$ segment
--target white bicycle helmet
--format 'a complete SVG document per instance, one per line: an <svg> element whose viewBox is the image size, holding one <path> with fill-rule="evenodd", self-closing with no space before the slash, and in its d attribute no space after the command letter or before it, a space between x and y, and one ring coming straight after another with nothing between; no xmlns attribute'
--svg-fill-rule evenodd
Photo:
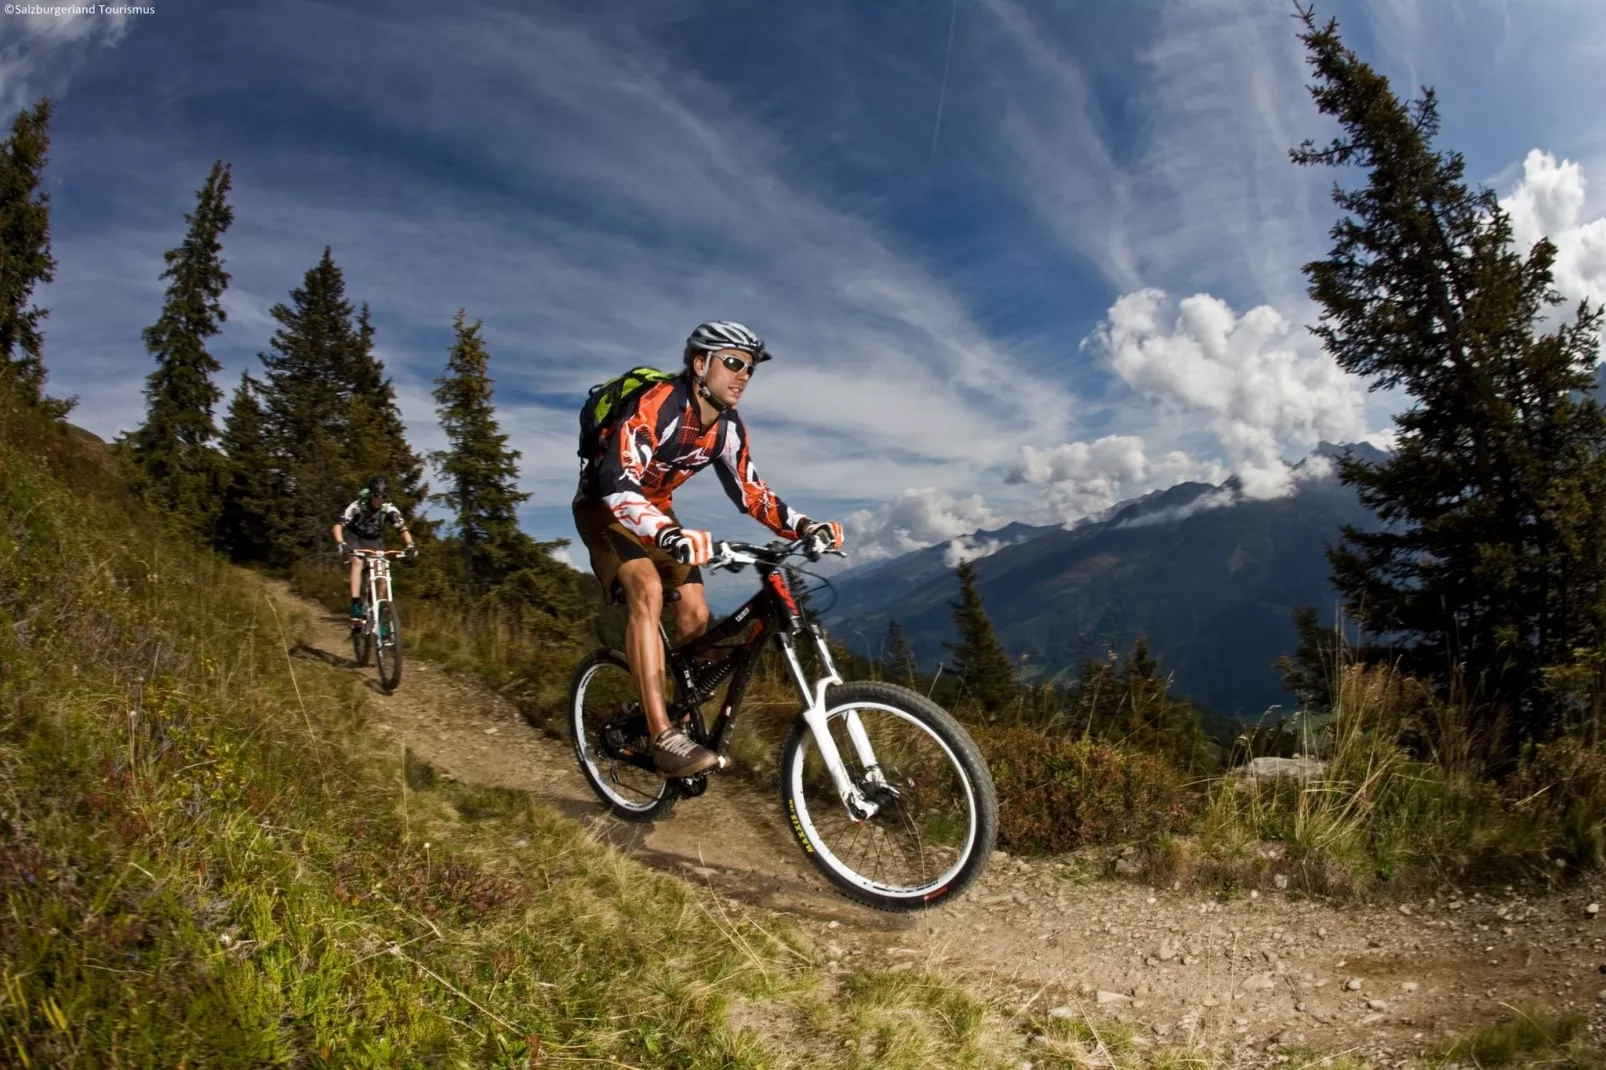
<svg viewBox="0 0 1606 1070"><path fill-rule="evenodd" d="M711 321L698 325L686 341L685 359L688 364L698 353L710 353L725 349L737 349L752 355L755 364L770 359L763 340L744 324L733 321Z"/></svg>

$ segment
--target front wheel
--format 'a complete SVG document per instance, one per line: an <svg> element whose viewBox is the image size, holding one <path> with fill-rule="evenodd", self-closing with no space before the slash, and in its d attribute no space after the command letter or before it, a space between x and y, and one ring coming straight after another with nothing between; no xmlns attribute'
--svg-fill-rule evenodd
<svg viewBox="0 0 1606 1070"><path fill-rule="evenodd" d="M827 722L852 784L879 809L864 821L848 812L821 757L812 732L801 716L795 720L780 752L781 799L790 830L811 861L843 894L870 907L891 911L909 911L934 906L954 898L978 877L992 854L998 823L996 792L983 757L964 729L944 709L912 690L882 682L854 682L831 688L826 694Z"/></svg>
<svg viewBox="0 0 1606 1070"><path fill-rule="evenodd" d="M400 683L402 675L402 649L399 631L399 622L392 601L386 600L378 603L376 616L378 633L375 639L374 650L379 680L382 688L387 692L393 691Z"/></svg>
<svg viewBox="0 0 1606 1070"><path fill-rule="evenodd" d="M354 622L356 626L350 628L353 647L354 661L357 667L367 667L371 643L369 606L365 601L362 605L362 617Z"/></svg>

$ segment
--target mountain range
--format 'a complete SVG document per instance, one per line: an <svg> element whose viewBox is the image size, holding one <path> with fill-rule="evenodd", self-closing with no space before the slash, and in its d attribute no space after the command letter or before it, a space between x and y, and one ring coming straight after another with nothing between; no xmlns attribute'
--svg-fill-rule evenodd
<svg viewBox="0 0 1606 1070"><path fill-rule="evenodd" d="M884 657L889 619L897 619L924 672L933 672L954 639L951 603L959 593L953 567L958 549L993 543L1000 548L972 562L980 595L1001 643L1022 666L1022 678L1037 681L1075 677L1083 658L1129 652L1137 633L1143 633L1176 693L1224 716L1256 720L1271 706L1291 702L1272 663L1296 645L1291 613L1298 603L1315 604L1324 623L1331 622L1336 599L1324 550L1338 541L1342 525L1376 526L1374 515L1321 463L1308 457L1296 467L1296 491L1274 500L1245 500L1234 478L1218 485L1190 481L1134 499L1069 528L1016 523L843 572L834 578L838 601L822 614L828 629L851 648ZM1373 462L1386 456L1369 444L1321 444L1311 456L1330 459L1348 453Z"/></svg>

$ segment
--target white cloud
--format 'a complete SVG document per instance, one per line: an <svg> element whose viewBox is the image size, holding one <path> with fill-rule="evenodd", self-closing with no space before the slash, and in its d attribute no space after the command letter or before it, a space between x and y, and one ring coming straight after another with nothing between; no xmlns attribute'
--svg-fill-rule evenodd
<svg viewBox="0 0 1606 1070"><path fill-rule="evenodd" d="M787 500L812 513L833 500L886 500L907 487L973 488L1028 441L1059 441L1081 405L1055 370L1025 359L972 319L963 296L868 219L817 194L784 140L755 121L752 110L629 29L602 18L583 26L554 12L457 14L425 7L406 19L370 20L340 5L310 6L294 21L273 14L239 24L280 70L296 71L297 89L460 161L448 178L314 139L234 159L236 221L223 243L234 281L220 351L233 374L263 348L272 329L264 310L296 284L327 242L345 273L351 300L368 300L410 431L423 449L439 445L428 392L445 356L437 341L459 304L485 323L503 424L522 457L523 487L554 504L573 492L575 412L560 401L637 362L674 367L685 332L704 317L741 318L763 332L777 353L743 401L760 469ZM216 146L173 142L165 130L102 132L93 159L118 162L94 179L121 194L140 228L124 224L117 235L156 255L174 244ZM89 236L62 232L53 323L58 376L103 414L127 398L92 399L99 385L78 374L77 323L131 306L120 333L135 340L160 300L123 301L87 284ZM191 92L234 74L198 61L186 76ZM466 175L493 178L493 192L457 188ZM457 72L451 79L417 79L420 66ZM529 64L529 55L568 56L563 65ZM360 56L330 42L364 39ZM137 407L116 423L138 422Z"/></svg>
<svg viewBox="0 0 1606 1070"><path fill-rule="evenodd" d="M1570 306L1583 298L1598 306L1606 302L1606 214L1586 219L1587 184L1581 164L1536 149L1530 150L1523 163L1523 178L1501 205L1511 217L1514 243L1524 252L1542 237L1549 237L1557 249L1554 271L1556 287ZM1570 314L1570 307L1560 310Z"/></svg>
<svg viewBox="0 0 1606 1070"><path fill-rule="evenodd" d="M1182 505L1162 509L1120 522L1115 526L1121 529L1153 526L1182 520L1204 511L1232 505L1243 499L1229 488L1218 488L1201 495L1192 501Z"/></svg>
<svg viewBox="0 0 1606 1070"><path fill-rule="evenodd" d="M17 111L33 106L41 96L60 97L77 70L96 48L116 46L123 40L130 26L130 16L123 14L104 15L99 13L3 15L6 43L0 46L0 108L7 123Z"/></svg>
<svg viewBox="0 0 1606 1070"><path fill-rule="evenodd" d="M1022 448L1020 462L1005 472L1007 483L1041 486L1040 509L1066 523L1097 514L1120 501L1152 489L1161 488L1187 480L1218 481L1225 474L1218 463L1200 461L1177 449L1151 459L1143 437L1132 435L1109 435L1091 442L1073 442L1042 451L1029 445Z"/></svg>
<svg viewBox="0 0 1606 1070"><path fill-rule="evenodd" d="M857 562L867 562L908 553L944 541L970 535L978 530L1001 527L1006 521L989 509L979 494L961 498L934 488L906 489L883 507L850 513L843 522L851 538L850 550Z"/></svg>
<svg viewBox="0 0 1606 1070"><path fill-rule="evenodd" d="M952 569L962 562L971 561L992 555L1006 546L1016 544L1022 540L1002 540L994 538L976 538L972 536L961 536L951 541L945 549L944 558L946 567Z"/></svg>
<svg viewBox="0 0 1606 1070"><path fill-rule="evenodd" d="M1238 317L1224 301L1204 293L1181 300L1170 317L1166 295L1152 288L1121 296L1090 339L1110 369L1131 387L1173 413L1201 415L1221 447L1227 465L1241 477L1245 495L1252 498L1278 497L1292 490L1292 478L1282 456L1286 450L1311 447L1321 440L1351 441L1366 435L1363 381L1347 374L1319 349L1294 344L1294 325L1273 308L1262 305Z"/></svg>
<svg viewBox="0 0 1606 1070"><path fill-rule="evenodd" d="M1096 46L1015 0L981 0L999 43L990 54L999 144L1023 199L1052 236L1123 290L1161 284L1247 292L1285 307L1301 300L1300 262L1318 247L1325 189L1288 163L1287 148L1322 128L1307 94L1301 49L1284 8L1236 0L1161 0L1145 23L1154 34L1103 40ZM1140 71L1139 88L1115 105L1100 93L1100 67Z"/></svg>

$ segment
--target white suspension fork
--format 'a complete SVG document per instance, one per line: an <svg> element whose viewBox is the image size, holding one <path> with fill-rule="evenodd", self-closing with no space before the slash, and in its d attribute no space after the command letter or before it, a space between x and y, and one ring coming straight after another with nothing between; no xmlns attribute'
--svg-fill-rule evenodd
<svg viewBox="0 0 1606 1070"><path fill-rule="evenodd" d="M873 783L884 784L885 780L857 709L850 709L844 716L845 729L855 749L861 768L865 770L867 779ZM818 654L831 680L841 683L822 631L816 626L811 626L810 630L815 642ZM823 702L823 686L821 692Z"/></svg>
<svg viewBox="0 0 1606 1070"><path fill-rule="evenodd" d="M863 820L877 813L878 806L863 795L848 773L831 733L826 713L825 692L830 686L844 682L837 673L825 643L818 632L811 629L825 672L820 679L811 683L802 667L790 635L783 634L778 637L789 670L805 706L802 715L814 738L821 757L840 799L854 820ZM879 777L879 771L868 739L856 711L850 710L844 717L845 727L863 767L871 772L872 777Z"/></svg>

